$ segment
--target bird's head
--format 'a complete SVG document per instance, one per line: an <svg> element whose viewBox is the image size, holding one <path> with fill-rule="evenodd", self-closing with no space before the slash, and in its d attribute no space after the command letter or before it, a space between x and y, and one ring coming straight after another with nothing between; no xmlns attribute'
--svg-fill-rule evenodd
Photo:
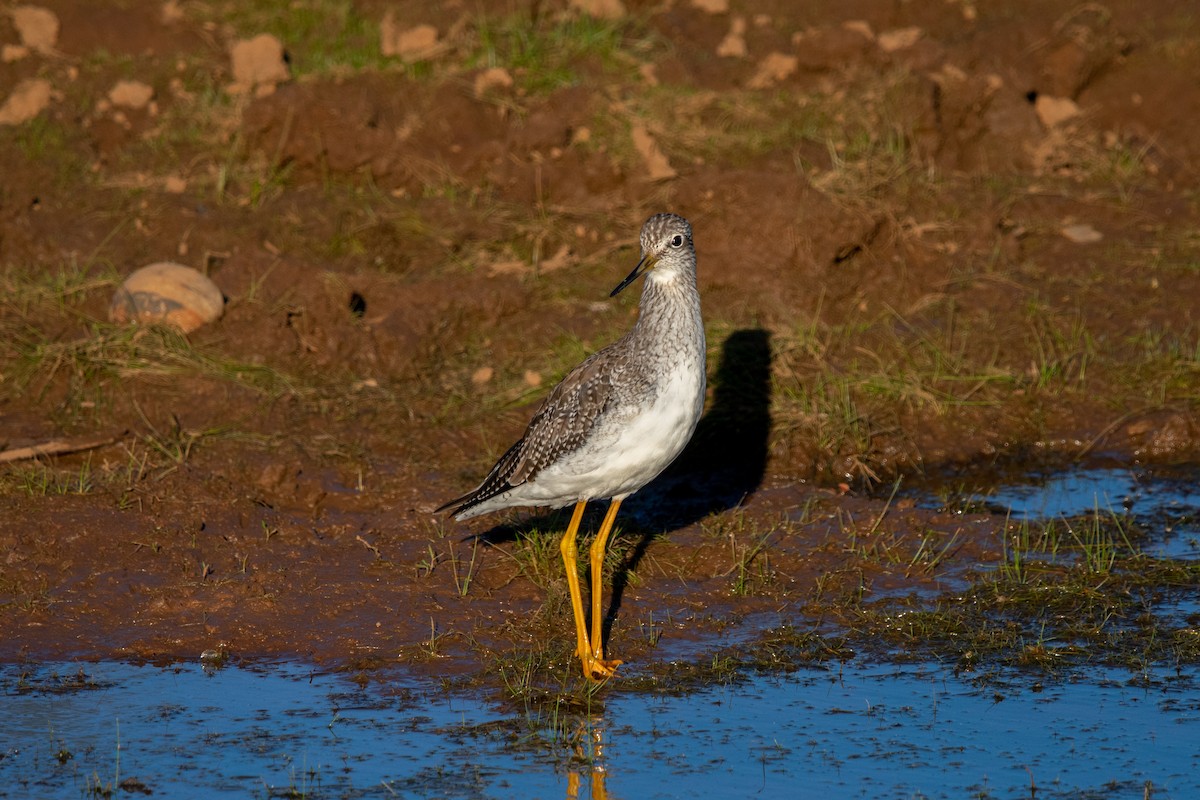
<svg viewBox="0 0 1200 800"><path fill-rule="evenodd" d="M695 256L690 225L684 217L669 213L661 213L650 217L643 225L640 238L641 250L641 259L636 267L612 292L610 296L616 295L643 274L652 272L661 280L671 280L695 271Z"/></svg>

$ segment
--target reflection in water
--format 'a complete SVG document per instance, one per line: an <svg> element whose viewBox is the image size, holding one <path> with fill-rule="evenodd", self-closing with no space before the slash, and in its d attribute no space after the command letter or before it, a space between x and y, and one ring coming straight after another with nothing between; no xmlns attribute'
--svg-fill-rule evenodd
<svg viewBox="0 0 1200 800"><path fill-rule="evenodd" d="M752 676L742 683L678 695L614 693L605 699L603 716L587 718L581 735L564 737L561 716L541 723L472 695L450 695L429 684L406 683L397 678L359 685L345 675L320 674L292 664L257 670L228 667L207 678L198 667L162 669L111 663L83 664L84 681L72 680L80 665L0 665L0 797L152 796L156 800L263 797L590 797L795 797L801 785L806 797L1030 797L1031 779L1039 797L1200 798L1198 669L1184 663L1135 673L1093 666L1066 679L1014 670L994 674L986 684L938 664L866 665L850 661L833 672L805 669L790 676Z"/></svg>
<svg viewBox="0 0 1200 800"><path fill-rule="evenodd" d="M598 718L580 722L576 745L573 748L576 759L590 764L589 776L590 800L607 800L606 777L606 768L603 761L603 729ZM578 800L582 777L580 770L570 769L568 775L567 796L568 800Z"/></svg>

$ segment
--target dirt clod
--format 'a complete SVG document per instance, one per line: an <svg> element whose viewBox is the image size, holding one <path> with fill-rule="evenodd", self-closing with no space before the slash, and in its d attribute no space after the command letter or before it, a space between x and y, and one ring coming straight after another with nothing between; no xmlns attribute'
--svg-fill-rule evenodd
<svg viewBox="0 0 1200 800"><path fill-rule="evenodd" d="M60 23L57 15L49 9L31 5L21 5L13 8L10 12L13 24L23 45L31 50L45 54L53 53L58 39Z"/></svg>
<svg viewBox="0 0 1200 800"><path fill-rule="evenodd" d="M53 93L51 82L44 79L27 79L16 85L0 107L0 125L14 126L23 124L37 117L50 105Z"/></svg>
<svg viewBox="0 0 1200 800"><path fill-rule="evenodd" d="M261 34L250 39L240 40L233 45L230 53L233 84L227 90L235 94L253 93L260 97L273 93L277 85L290 79L290 72L285 56L284 47L278 38L270 34Z"/></svg>

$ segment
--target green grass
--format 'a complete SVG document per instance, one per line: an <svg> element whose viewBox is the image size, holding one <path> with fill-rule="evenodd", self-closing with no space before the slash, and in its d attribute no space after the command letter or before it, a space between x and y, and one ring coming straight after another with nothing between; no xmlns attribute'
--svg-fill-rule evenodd
<svg viewBox="0 0 1200 800"><path fill-rule="evenodd" d="M990 569L983 567L964 588L930 598L913 595L870 602L832 612L846 620L849 642L888 657L901 652L913 656L957 661L961 669L987 671L1003 665L1051 670L1101 663L1141 670L1146 664L1183 664L1196 656L1198 644L1186 619L1171 611L1172 600L1185 598L1200 576L1200 565L1190 561L1148 556L1137 547L1140 535L1128 518L1098 509L1090 514L1038 524L1027 522L1007 525L1001 559Z"/></svg>
<svg viewBox="0 0 1200 800"><path fill-rule="evenodd" d="M701 524L706 535L715 539L727 541L730 567L724 574L730 578L730 591L733 596L743 597L759 592L768 592L777 578L770 562L770 550L778 539L787 535L793 524L785 520L778 525L760 525L750 521L742 509L735 509L724 513L715 514ZM802 513L802 519L808 512L807 506Z"/></svg>
<svg viewBox="0 0 1200 800"><path fill-rule="evenodd" d="M1121 395L1132 408L1189 407L1200 397L1200 334L1195 327L1171 330L1150 326L1120 342L1102 331L1097 308L1062 308L1033 296L1024 306L1022 324L1009 330L978 328L988 317L975 318L949 302L906 315L888 307L878 313L853 313L839 323L811 322L773 331L773 437L782 444L803 440L819 471L830 470L873 480L887 478L888 470L879 471L876 452L880 440L906 436L914 418L935 417L972 421L1013 407L1016 398L1030 398L1034 404L1086 402L1088 398ZM1024 414L1026 424L1040 424L1038 415Z"/></svg>
<svg viewBox="0 0 1200 800"><path fill-rule="evenodd" d="M797 167L801 172L807 166L799 154L801 146L822 147L832 123L821 109L798 103L793 93L782 91L755 93L719 93L664 84L643 88L634 94L630 104L631 113L636 117L650 121L660 144L672 162L685 163L700 160L736 168L755 163L764 157L782 154L798 159ZM598 116L594 123L595 141L611 142L616 138L628 136L628 126L608 112Z"/></svg>
<svg viewBox="0 0 1200 800"><path fill-rule="evenodd" d="M45 115L40 115L16 128L11 141L26 160L35 162L56 156L68 151L68 133L65 127L55 122Z"/></svg>
<svg viewBox="0 0 1200 800"><path fill-rule="evenodd" d="M577 85L594 69L611 77L630 79L636 74L636 62L629 51L648 50L652 41L650 34L633 28L629 22L599 19L583 14L543 21L531 22L526 14L501 17L480 16L475 22L472 42L464 62L468 68L502 67L508 70L521 90L532 95L543 95L563 87Z"/></svg>
<svg viewBox="0 0 1200 800"><path fill-rule="evenodd" d="M38 332L31 332L15 344L20 361L14 371L18 390L44 391L48 384L62 373L71 383L93 385L136 378L141 380L166 381L184 376L201 377L229 381L271 397L287 394L300 394L303 390L296 380L272 367L229 359L214 351L199 347L171 328L152 326L115 327L97 324L87 337L62 341L48 340Z"/></svg>
<svg viewBox="0 0 1200 800"><path fill-rule="evenodd" d="M78 467L68 468L53 467L41 462L23 462L9 466L0 476L0 486L8 485L30 497L39 497L53 495L84 495L90 493L95 487L95 478L90 458L86 458Z"/></svg>
<svg viewBox="0 0 1200 800"><path fill-rule="evenodd" d="M71 317L79 303L92 293L110 291L118 285L120 278L112 266L94 263L94 256L86 260L73 259L41 269L32 266L18 265L0 272L0 309L7 313L0 315L0 330L9 338L28 328L33 319L45 319L51 317Z"/></svg>
<svg viewBox="0 0 1200 800"><path fill-rule="evenodd" d="M349 0L299 0L287 3L244 3L227 1L186 7L188 14L195 14L200 21L232 26L241 38L248 38L264 33L272 34L282 42L288 54L293 75L325 74L384 67L388 61L381 55L379 23L383 16L366 16Z"/></svg>
<svg viewBox="0 0 1200 800"><path fill-rule="evenodd" d="M915 325L890 308L880 315L852 319L839 325L818 324L773 334L774 391L771 412L777 439L805 438L820 461L830 468L836 463L851 474L873 480L880 477L873 462L875 442L880 435L903 435L911 415L930 414L937 416L1000 405L1023 379L1000 366L991 351L970 350L955 325Z"/></svg>

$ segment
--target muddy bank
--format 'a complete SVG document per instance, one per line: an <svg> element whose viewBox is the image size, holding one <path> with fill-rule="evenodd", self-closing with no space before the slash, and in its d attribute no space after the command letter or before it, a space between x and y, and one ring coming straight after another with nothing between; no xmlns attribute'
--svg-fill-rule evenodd
<svg viewBox="0 0 1200 800"><path fill-rule="evenodd" d="M133 2L112 10L67 0L44 3L58 28L29 29L20 14L0 19L0 86L25 87L5 108L0 151L0 450L103 436L105 447L0 465L0 658L192 660L213 649L244 659L287 657L353 665L402 663L440 674L493 670L513 653L537 653L539 668L569 670L568 611L555 542L562 515L513 514L454 525L431 511L472 484L523 428L534 405L567 369L633 324L633 299L604 299L636 260L636 229L651 212L673 209L694 222L710 351L709 409L690 450L662 480L629 501L612 558L611 647L633 664L708 653L743 632L788 624L816 629L864 598L940 591L1004 557L1004 520L920 506L892 493L893 483L947 488L991 465L1019 470L1100 458L1147 464L1195 463L1200 456L1196 299L1200 294L1195 119L1200 32L1185 3L1156 0L1137 8L1033 2L996 8L949 4L632 3L614 19L579 11L574 3L488 4L465 11L426 4L313 4L307 13ZM108 323L110 296L134 268L167 258L204 270L227 298L222 318L187 336ZM254 66L232 55L264 32L287 54Z"/></svg>

